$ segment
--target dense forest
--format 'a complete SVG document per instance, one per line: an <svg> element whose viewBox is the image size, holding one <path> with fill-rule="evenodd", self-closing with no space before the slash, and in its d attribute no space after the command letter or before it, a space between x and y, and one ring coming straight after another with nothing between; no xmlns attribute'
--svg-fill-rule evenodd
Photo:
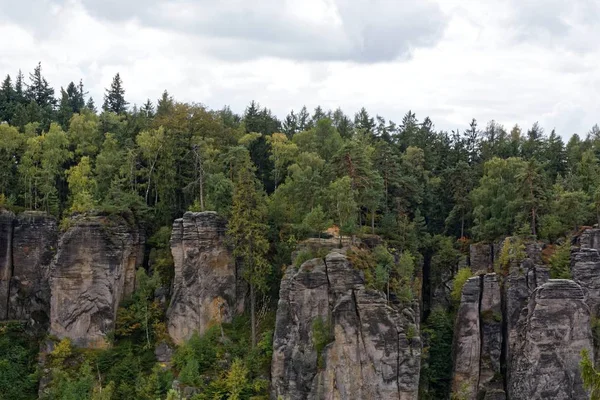
<svg viewBox="0 0 600 400"><path fill-rule="evenodd" d="M3 80L0 89L0 206L9 210L43 210L67 224L70 215L85 213L121 214L145 227L149 238L148 271L140 270L138 290L120 308L111 350L82 351L63 341L49 354L52 376L48 399L176 399L177 392L170 389L175 373L180 384L205 388L194 398L261 398L267 394L273 312L283 267L291 262L290 255L299 241L320 235L334 224L344 236L380 235L386 242L365 260L367 280L374 289L393 291L403 302L422 298L423 330L428 351L422 376L423 398L444 398L449 390L451 369L452 311L430 307L431 288L456 270L469 242L500 240L510 235L533 236L554 244L580 227L600 222L600 128L596 126L582 136L575 134L565 144L560 132L546 132L540 125L506 127L494 122L465 121L464 129L450 132L437 130L429 117L419 118L410 110L396 122L361 109L350 117L341 110L301 109L281 118L254 101L239 116L228 107L214 111L199 103L180 103L165 90L156 102L149 100L141 106L128 104L124 83L118 73L106 90L101 108L86 92L83 82L71 82L57 91L45 80L40 63L26 79L20 72ZM155 364L153 345L164 338L164 312L153 297L157 286L168 286L173 272L168 243L172 221L187 211L213 210L228 218L234 252L251 269L244 275L251 287L252 312L225 326L229 341L220 340L223 333L215 330L176 349L173 371ZM36 366L37 342L27 339L20 325L0 326L0 399L36 399L40 372ZM557 252L552 272L555 277L566 275L564 253ZM219 361L226 355L236 358L224 368ZM390 254L402 254L396 262ZM268 310L256 317L259 308ZM208 384L205 375L215 376Z"/></svg>

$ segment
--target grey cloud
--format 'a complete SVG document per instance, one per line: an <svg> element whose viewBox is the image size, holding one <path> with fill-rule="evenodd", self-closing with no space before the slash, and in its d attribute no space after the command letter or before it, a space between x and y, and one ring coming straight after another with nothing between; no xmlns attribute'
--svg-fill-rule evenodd
<svg viewBox="0 0 600 400"><path fill-rule="evenodd" d="M511 14L509 24L514 30L516 40L526 42L542 42L552 47L561 47L571 51L582 52L588 51L596 46L589 36L592 32L598 33L598 20L600 16L600 3L596 0L530 0L526 1L516 0L510 0Z"/></svg>
<svg viewBox="0 0 600 400"><path fill-rule="evenodd" d="M264 0L252 2L237 0L216 1L200 0L186 0L109 1L80 0L91 15L113 21L135 19L145 26L188 33L218 40L209 47L215 56L229 60L245 60L260 57L277 57L297 60L316 61L335 61L378 62L409 58L414 48L433 46L441 39L448 20L437 4L429 0L415 2L388 0L333 0L333 15L324 17L338 18L339 24L326 19L317 22L301 19L286 7L286 2L281 0Z"/></svg>

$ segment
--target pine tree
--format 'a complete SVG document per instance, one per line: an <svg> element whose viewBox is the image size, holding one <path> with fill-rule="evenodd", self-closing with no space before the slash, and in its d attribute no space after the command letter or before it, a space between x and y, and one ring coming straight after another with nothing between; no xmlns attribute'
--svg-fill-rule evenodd
<svg viewBox="0 0 600 400"><path fill-rule="evenodd" d="M162 117L167 115L173 111L174 103L173 99L166 90L165 90L160 98L157 103L156 114L157 117Z"/></svg>
<svg viewBox="0 0 600 400"><path fill-rule="evenodd" d="M61 87L61 98L58 109L57 116L58 121L61 125L64 130L68 129L69 122L73 114L73 110L70 101L68 93Z"/></svg>
<svg viewBox="0 0 600 400"><path fill-rule="evenodd" d="M21 71L22 70L19 70L16 81L15 82L15 101L22 104L26 102L24 86L24 82L23 81L24 77Z"/></svg>
<svg viewBox="0 0 600 400"><path fill-rule="evenodd" d="M42 108L51 108L55 106L56 100L54 97L54 90L48 83L46 79L42 76L41 69L41 63L38 63L33 73L30 73L30 83L27 88L26 95L27 99L34 101Z"/></svg>
<svg viewBox="0 0 600 400"><path fill-rule="evenodd" d="M98 112L97 111L93 98L90 96L87 101L85 107L87 109L93 112L94 113Z"/></svg>
<svg viewBox="0 0 600 400"><path fill-rule="evenodd" d="M29 102L27 114L29 118L29 122L41 122L42 126L42 129L47 129L54 118L54 109L56 105L56 100L54 96L55 91L48 83L42 74L41 63L38 63L33 73L30 73L30 82L25 93L26 100Z"/></svg>
<svg viewBox="0 0 600 400"><path fill-rule="evenodd" d="M254 168L247 154L244 161L239 170L234 190L232 210L228 228L228 234L234 247L234 255L242 261L244 269L243 274L250 287L251 322L252 338L252 348L256 346L257 339L256 334L257 323L256 318L256 300L257 292L267 290L267 279L271 268L266 258L269 247L269 243L265 235L268 229L264 222L267 216L266 202L261 188L254 175Z"/></svg>
<svg viewBox="0 0 600 400"><path fill-rule="evenodd" d="M0 87L0 124L4 121L8 122L12 120L13 112L16 105L15 102L16 97L15 92L12 86L12 83L10 75L7 75Z"/></svg>
<svg viewBox="0 0 600 400"><path fill-rule="evenodd" d="M85 106L85 102L83 88L83 84L81 80L78 86L77 86L71 81L67 87L66 92L68 101L68 105L72 113L80 113Z"/></svg>
<svg viewBox="0 0 600 400"><path fill-rule="evenodd" d="M370 116L366 109L363 106L360 111L355 115L354 124L357 129L361 129L369 134L373 134L375 126L374 118Z"/></svg>
<svg viewBox="0 0 600 400"><path fill-rule="evenodd" d="M122 114L127 111L127 107L129 103L124 99L125 92L121 78L118 72L113 79L110 88L106 90L104 98L103 110L109 112L113 112L116 114Z"/></svg>
<svg viewBox="0 0 600 400"><path fill-rule="evenodd" d="M144 117L148 118L152 118L154 115L154 107L152 102L149 98L144 104L140 110L140 112Z"/></svg>

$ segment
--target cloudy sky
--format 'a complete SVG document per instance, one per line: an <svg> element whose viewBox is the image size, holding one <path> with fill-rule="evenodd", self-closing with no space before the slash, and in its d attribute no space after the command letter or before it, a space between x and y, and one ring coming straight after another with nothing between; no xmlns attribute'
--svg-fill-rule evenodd
<svg viewBox="0 0 600 400"><path fill-rule="evenodd" d="M81 78L98 105L102 100L103 88L109 85L113 75L120 71L131 104L158 98L165 88L180 101L201 102L215 109L227 104L240 113L253 98L281 117L305 104L309 107L340 108L351 114L364 105L370 112L398 122L409 108L422 118L429 114L438 129L464 129L473 116L482 124L493 119L509 127L517 123L526 128L537 120L548 131L554 128L566 138L573 133L586 133L600 118L600 3L594 0L165 0L0 0L0 74L15 74L20 67L26 74L41 60L45 76L56 89Z"/></svg>

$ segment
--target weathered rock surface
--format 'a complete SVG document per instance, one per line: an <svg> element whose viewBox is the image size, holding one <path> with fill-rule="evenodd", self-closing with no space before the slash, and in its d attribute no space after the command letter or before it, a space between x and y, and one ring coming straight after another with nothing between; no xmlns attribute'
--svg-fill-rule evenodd
<svg viewBox="0 0 600 400"><path fill-rule="evenodd" d="M225 241L226 221L214 212L204 212L198 213L186 212L183 217L174 221L171 239L171 247L175 268L173 294L167 314L169 334L177 344L189 338L195 332L202 333L212 325L219 322L230 322L234 315L244 311L244 299L246 291L234 258Z"/></svg>
<svg viewBox="0 0 600 400"><path fill-rule="evenodd" d="M493 269L494 253L492 244L484 243L474 243L469 246L469 264L473 272L481 271L485 272L489 271Z"/></svg>
<svg viewBox="0 0 600 400"><path fill-rule="evenodd" d="M58 251L51 265L51 319L50 332L60 338L69 337L75 345L83 347L102 347L106 345L106 334L113 329L118 305L123 298L134 287L135 267L143 262L139 258L142 236L137 229L132 227L121 217L79 216L70 221L70 226L59 240Z"/></svg>
<svg viewBox="0 0 600 400"><path fill-rule="evenodd" d="M10 279L12 275L12 235L15 216L12 212L0 209L0 320L6 320L8 316L8 312Z"/></svg>
<svg viewBox="0 0 600 400"><path fill-rule="evenodd" d="M586 349L592 354L592 335L590 327L590 311L585 301L583 289L571 280L551 280L535 290L521 316L518 327L518 336L515 343L515 349L510 366L511 374L508 382L509 396L510 400L551 399L561 400L572 399L585 399L589 397L582 384L579 367L580 355L581 350Z"/></svg>
<svg viewBox="0 0 600 400"><path fill-rule="evenodd" d="M503 319L500 280L498 274L492 273L482 277L481 287L482 287L479 310L479 314L481 327L481 355L478 390L485 392L494 389L503 389L503 382L501 378L501 357L503 341L502 322Z"/></svg>
<svg viewBox="0 0 600 400"><path fill-rule="evenodd" d="M596 238L596 233L597 229L590 229L583 232L580 238L580 248L573 247L571 253L571 271L573 279L580 284L584 291L585 297L593 315L598 316L600 313L600 256L599 249L591 246L595 246L600 245Z"/></svg>
<svg viewBox="0 0 600 400"><path fill-rule="evenodd" d="M58 240L58 229L56 219L44 213L30 211L18 215L15 221L13 233L13 272L10 283L10 291L8 319L17 320L27 320L43 328L47 328L50 318L50 265L57 248Z"/></svg>
<svg viewBox="0 0 600 400"><path fill-rule="evenodd" d="M346 257L338 251L333 251L324 259L316 259L305 262L300 268L288 267L281 285L273 347L271 399L417 399L420 368L421 345L416 314L411 308L400 309L393 305L388 305L383 294L366 289L361 274L351 266Z"/></svg>
<svg viewBox="0 0 600 400"><path fill-rule="evenodd" d="M455 329L455 336L453 348L454 372L453 376L452 389L453 393L459 394L466 399L475 399L478 391L480 370L481 350L480 302L481 294L481 278L478 276L467 279L463 287L460 305L457 314Z"/></svg>

